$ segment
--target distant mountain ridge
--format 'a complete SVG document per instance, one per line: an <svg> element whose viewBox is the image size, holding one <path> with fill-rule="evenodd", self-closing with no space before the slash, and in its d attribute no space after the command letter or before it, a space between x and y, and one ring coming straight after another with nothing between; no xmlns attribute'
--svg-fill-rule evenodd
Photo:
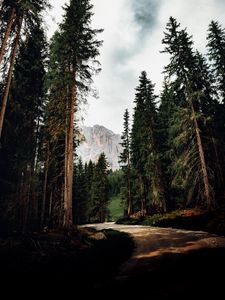
<svg viewBox="0 0 225 300"><path fill-rule="evenodd" d="M104 127L100 125L95 125L92 127L83 126L81 129L81 133L84 137L84 141L80 145L77 150L77 155L82 158L83 162L87 162L90 160L96 162L100 154L104 152L107 158L109 165L112 170L116 170L120 168L118 160L119 160L119 156L122 150L121 144L121 136Z"/></svg>

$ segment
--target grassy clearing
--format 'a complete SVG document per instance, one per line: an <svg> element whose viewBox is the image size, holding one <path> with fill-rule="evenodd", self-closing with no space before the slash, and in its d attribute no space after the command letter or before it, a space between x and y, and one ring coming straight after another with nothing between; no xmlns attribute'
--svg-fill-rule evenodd
<svg viewBox="0 0 225 300"><path fill-rule="evenodd" d="M109 216L108 221L116 221L123 216L124 212L123 206L121 202L122 202L121 198L118 196L114 196L116 197L112 197L110 201L108 206Z"/></svg>

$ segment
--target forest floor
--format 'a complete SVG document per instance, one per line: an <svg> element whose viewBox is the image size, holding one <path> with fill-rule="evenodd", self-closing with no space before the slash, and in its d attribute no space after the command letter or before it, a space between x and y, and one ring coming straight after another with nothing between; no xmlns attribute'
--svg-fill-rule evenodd
<svg viewBox="0 0 225 300"><path fill-rule="evenodd" d="M215 299L224 298L225 294L224 281L225 259L225 237L202 231L198 231L137 225L129 225L110 223L83 225L70 233L51 231L40 233L32 233L22 236L16 233L7 237L0 237L0 271L6 281L12 282L12 279L21 280L21 287L31 279L33 287L37 293L39 287L47 289L56 294L61 291L65 299L65 292L68 296L72 293L81 293L82 297L98 295L98 299L178 299L183 299L211 297ZM185 224L191 225L192 229L197 229L196 224L200 225L200 221L189 221L200 217L201 213L186 211L181 218L190 218ZM211 218L214 228L223 223L222 219L216 222ZM207 221L203 224L209 224L208 216Z"/></svg>
<svg viewBox="0 0 225 300"><path fill-rule="evenodd" d="M111 273L115 267L119 265L124 261L128 259L132 252L134 247L133 241L127 233L115 231L111 229L104 229L99 232L93 228L80 228L68 233L61 231L36 232L23 235L15 233L6 237L0 237L0 271L13 273L17 272L30 273L42 273L46 272L55 273L73 272L76 276L77 273L81 278L84 272L86 279L92 272L91 279L93 274L97 273L96 283L101 274Z"/></svg>

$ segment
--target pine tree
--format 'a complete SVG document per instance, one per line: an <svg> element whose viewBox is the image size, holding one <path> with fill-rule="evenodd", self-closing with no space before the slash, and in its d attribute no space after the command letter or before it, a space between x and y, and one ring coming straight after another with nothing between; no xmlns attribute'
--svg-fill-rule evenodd
<svg viewBox="0 0 225 300"><path fill-rule="evenodd" d="M99 158L94 169L94 171L91 190L92 198L92 217L95 222L104 222L106 217L107 212L108 194L108 163L107 161L104 153L102 153L99 157Z"/></svg>
<svg viewBox="0 0 225 300"><path fill-rule="evenodd" d="M159 152L159 147L158 116L156 108L156 98L157 98L154 94L154 85L149 81L148 87L147 96L145 100L145 109L143 112L143 118L145 123L145 127L143 129L146 146L148 152L147 155L147 160L145 164L145 172L150 183L149 189L151 206L157 211L163 213L166 211L166 204L164 186L162 179L163 174L162 173L161 162Z"/></svg>
<svg viewBox="0 0 225 300"><path fill-rule="evenodd" d="M1 44L0 53L0 66L4 56L8 56L6 52L7 43L11 35L13 35L13 42L10 46L10 60L6 78L4 84L4 90L2 94L1 106L0 115L0 137L1 139L3 125L7 103L10 88L13 74L14 66L18 50L20 40L23 33L24 32L32 34L33 27L38 26L42 22L42 18L41 14L43 10L48 6L48 0L37 0L33 1L29 0L13 1L4 0L2 4L2 8L1 12L6 23Z"/></svg>
<svg viewBox="0 0 225 300"><path fill-rule="evenodd" d="M179 93L183 95L179 104L178 110L181 110L176 113L176 117L183 116L184 112L188 117L183 119L182 124L176 123L182 132L177 133L179 137L176 142L184 142L185 136L190 147L189 158L192 154L192 163L187 164L187 160L184 160L184 156L180 153L177 159L183 167L183 168L189 166L193 178L198 178L193 175L194 166L198 165L198 177L202 183L198 182L198 184L204 191L204 196L207 208L214 208L215 202L213 191L210 184L209 171L206 160L205 150L203 140L201 133L200 122L201 113L200 108L201 97L202 91L198 84L199 79L198 74L196 71L198 65L196 56L192 48L193 46L193 42L185 30L179 30L180 25L175 19L171 17L167 26L167 31L163 40L163 44L165 45L165 49L163 52L169 53L171 57L170 60L170 64L165 68L165 72L169 75L167 76L176 83ZM189 130L188 128L192 128L193 133L187 134ZM196 186L197 182L193 182L193 186ZM192 147L192 143L196 144ZM186 149L189 148L187 144Z"/></svg>
<svg viewBox="0 0 225 300"><path fill-rule="evenodd" d="M92 6L89 0L71 0L69 5L65 7L65 14L63 22L60 26L60 30L54 37L52 47L52 56L55 61L51 68L50 75L52 82L50 83L52 95L57 94L57 99L61 101L59 113L66 112L61 117L60 124L64 124L65 144L65 159L64 176L65 180L64 187L64 227L69 228L72 224L72 197L74 149L74 115L78 105L78 100L85 96L90 89L90 84L92 80L92 75L99 70L98 63L95 58L100 54L98 49L102 42L97 40L96 35L102 30L96 30L91 28Z"/></svg>
<svg viewBox="0 0 225 300"><path fill-rule="evenodd" d="M126 189L127 210L127 214L129 217L132 213L133 209L132 209L131 188L131 162L130 143L131 143L130 138L130 132L129 117L129 113L128 109L126 109L124 115L124 130L121 137L122 140L121 145L123 149L122 153L120 155L120 160L119 162L121 163L125 179Z"/></svg>
<svg viewBox="0 0 225 300"><path fill-rule="evenodd" d="M17 205L21 212L21 216L20 221L26 229L28 222L37 228L38 222L38 200L36 190L38 186L38 155L40 144L39 130L43 114L43 105L45 97L45 89L44 85L46 60L46 42L44 33L42 27L38 26L32 29L32 35L27 38L21 45L20 53L16 62L14 76L9 97L9 103L6 115L6 125L2 137L2 147L1 154L3 155L1 162L9 159L7 169L1 168L1 176L6 178L10 176L10 181L13 187L10 192L13 199L17 199ZM15 174L12 176L11 171Z"/></svg>
<svg viewBox="0 0 225 300"><path fill-rule="evenodd" d="M74 220L76 220L76 224L82 224L86 223L87 219L87 210L88 212L87 205L88 205L87 192L85 168L84 167L81 158L79 158L78 162L75 166L74 178L74 182L73 186L76 197L75 196L74 207Z"/></svg>
<svg viewBox="0 0 225 300"><path fill-rule="evenodd" d="M160 157L158 148L159 146L158 135L158 125L156 105L156 97L154 94L154 86L148 78L146 72L142 72L139 81L139 85L136 89L136 93L133 125L131 133L131 157L132 165L136 174L134 177L136 177L136 183L139 187L138 192L135 197L140 199L141 205L141 212L143 216L146 212L146 208L157 210L155 211L164 212L166 208L164 186L161 179L162 174Z"/></svg>
<svg viewBox="0 0 225 300"><path fill-rule="evenodd" d="M209 26L208 30L208 34L207 38L208 42L207 46L208 50L208 55L211 62L212 62L213 70L217 80L219 90L224 104L225 104L225 52L224 54L225 48L225 31L222 27L218 22L212 21Z"/></svg>
<svg viewBox="0 0 225 300"><path fill-rule="evenodd" d="M165 79L162 92L160 98L160 104L158 114L158 147L160 150L160 159L162 168L164 187L165 193L165 197L167 201L167 207L170 209L174 208L176 203L175 199L176 197L175 192L171 187L172 176L170 168L171 164L171 153L172 141L170 137L170 122L173 116L174 112L176 106L175 101L177 98L175 92L174 86Z"/></svg>
<svg viewBox="0 0 225 300"><path fill-rule="evenodd" d="M85 181L86 187L85 185L86 195L86 221L89 222L91 221L92 207L92 190L91 190L94 173L95 164L90 160L88 164L85 165Z"/></svg>
<svg viewBox="0 0 225 300"><path fill-rule="evenodd" d="M144 123L143 113L145 110L145 100L147 96L148 92L148 88L149 82L146 72L142 72L139 78L139 84L136 89L136 93L134 102L135 104L132 128L131 131L131 159L132 165L134 169L136 180L138 187L135 197L139 200L141 213L144 215L146 211L148 188L148 184L146 176L144 167L147 160L148 151L146 146L144 134L145 122Z"/></svg>

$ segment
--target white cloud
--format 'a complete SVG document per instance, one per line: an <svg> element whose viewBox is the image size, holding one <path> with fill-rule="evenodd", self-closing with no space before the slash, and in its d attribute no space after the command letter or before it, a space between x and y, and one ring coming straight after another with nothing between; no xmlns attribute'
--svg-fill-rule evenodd
<svg viewBox="0 0 225 300"><path fill-rule="evenodd" d="M98 28L105 28L104 33L100 36L104 41L99 59L102 65L102 73L95 78L95 85L99 91L99 100L89 98L89 106L85 124L90 125L99 124L103 125L116 132L121 132L123 120L122 116L126 108L132 110L135 91L134 90L138 82L138 78L142 70L147 70L150 78L156 85L156 90L158 94L160 90L163 78L162 71L168 60L167 56L158 52L164 48L161 42L166 25L170 16L175 17L181 24L181 28L187 27L188 34L193 35L194 45L200 51L205 52L207 28L212 19L217 20L225 27L225 2L222 0L158 0L141 0L142 3L152 3L159 6L154 7L154 19L148 24L152 26L148 31L141 32L142 28L135 18L134 7L132 4L134 0L92 0L94 7L93 27ZM50 14L56 16L57 22L59 22L62 11L57 8L66 1L60 0L55 5L55 10ZM56 28L55 24L51 29Z"/></svg>

